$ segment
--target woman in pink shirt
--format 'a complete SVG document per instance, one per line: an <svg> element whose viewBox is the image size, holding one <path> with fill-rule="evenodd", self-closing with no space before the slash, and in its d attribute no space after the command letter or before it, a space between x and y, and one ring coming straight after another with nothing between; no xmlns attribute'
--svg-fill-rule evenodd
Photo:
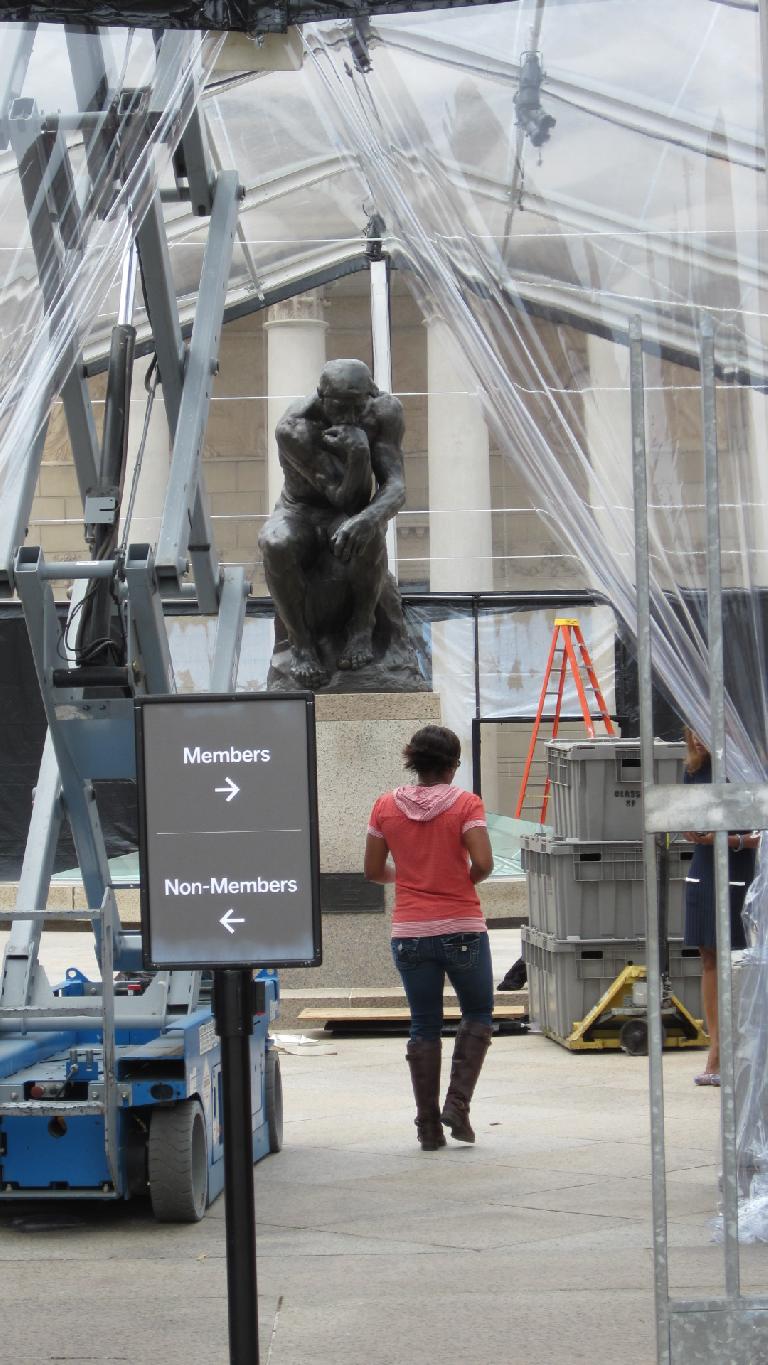
<svg viewBox="0 0 768 1365"><path fill-rule="evenodd" d="M481 798L452 784L460 759L460 741L452 730L430 724L414 734L404 751L405 766L416 775L416 782L379 797L372 810L367 835L364 869L366 878L377 883L395 882L395 901L392 925L392 950L412 1015L407 1055L416 1103L416 1127L422 1150L433 1151L445 1145L444 1124L458 1141L475 1142L469 1119L469 1104L490 1042L492 1030L493 976L487 929L475 886L492 873L493 859ZM444 986L446 974L456 991L462 1015L454 1046L449 1086L441 1114L439 1099Z"/></svg>

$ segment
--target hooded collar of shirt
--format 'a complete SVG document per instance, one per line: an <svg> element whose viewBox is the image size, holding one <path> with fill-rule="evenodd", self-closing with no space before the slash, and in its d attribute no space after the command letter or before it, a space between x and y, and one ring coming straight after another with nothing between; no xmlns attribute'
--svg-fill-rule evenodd
<svg viewBox="0 0 768 1365"><path fill-rule="evenodd" d="M424 823L431 821L451 807L461 794L461 789L450 784L441 783L433 785L410 785L398 787L393 793L394 802L400 811L411 820Z"/></svg>

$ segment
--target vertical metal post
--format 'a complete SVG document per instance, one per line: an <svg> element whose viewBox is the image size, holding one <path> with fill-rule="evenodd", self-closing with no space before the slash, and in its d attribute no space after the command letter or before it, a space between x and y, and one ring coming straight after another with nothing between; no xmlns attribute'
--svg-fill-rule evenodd
<svg viewBox="0 0 768 1365"><path fill-rule="evenodd" d="M385 392L392 392L390 299L389 292L390 270L388 257L384 256L380 259L371 259L369 268L370 272L371 326L373 361L373 375L376 385ZM396 517L387 522L386 541L389 572L397 579L397 556Z"/></svg>
<svg viewBox="0 0 768 1365"><path fill-rule="evenodd" d="M708 651L710 682L710 707L712 783L726 782L720 518L714 358L714 331L711 317L703 316L701 324L700 348L702 423L705 464L705 485L708 580ZM720 829L714 836L719 1031L721 1058L721 1112L724 1214L723 1219L726 1292L733 1298L739 1295L739 1273L736 1152L735 1147L735 1083L733 1049L728 847L728 833Z"/></svg>
<svg viewBox="0 0 768 1365"><path fill-rule="evenodd" d="M473 626L473 646L475 715L480 718L481 712L481 698L479 644L479 605L477 595L473 595L472 602Z"/></svg>
<svg viewBox="0 0 768 1365"><path fill-rule="evenodd" d="M119 926L113 892L109 889L105 894L101 907L100 961L102 984L103 1093L105 1132L105 1148L108 1168L114 1189L119 1190L120 1167L117 1134L117 1082L115 1036L114 953L115 939Z"/></svg>
<svg viewBox="0 0 768 1365"><path fill-rule="evenodd" d="M482 796L482 759L481 755L482 733L482 724L480 718L476 716L472 718L472 790L477 796Z"/></svg>
<svg viewBox="0 0 768 1365"><path fill-rule="evenodd" d="M661 1001L655 836L644 831L645 894L647 961L647 1019L648 1023L654 1253L654 1282L659 1365L669 1365L669 1285L662 1051ZM643 353L641 319L632 318L629 326L633 480L635 520L635 555L641 761L644 789L654 782L654 752L650 610L650 587Z"/></svg>
<svg viewBox="0 0 768 1365"><path fill-rule="evenodd" d="M253 1032L252 974L251 970L223 968L215 970L213 1002L216 1025L221 1042L226 1242L230 1365L259 1365L258 1317L251 1091L250 1036Z"/></svg>
<svg viewBox="0 0 768 1365"><path fill-rule="evenodd" d="M768 159L768 0L759 0L760 55L761 55L763 124L764 138L764 147Z"/></svg>

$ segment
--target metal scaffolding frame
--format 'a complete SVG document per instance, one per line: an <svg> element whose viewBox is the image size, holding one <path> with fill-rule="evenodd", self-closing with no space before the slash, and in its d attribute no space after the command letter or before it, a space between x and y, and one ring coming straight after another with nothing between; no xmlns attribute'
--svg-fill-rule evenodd
<svg viewBox="0 0 768 1365"><path fill-rule="evenodd" d="M654 783L652 688L653 669L642 330L638 317L630 324L630 373L636 552L637 624L644 829L654 1262L658 1360L661 1365L745 1365L768 1358L768 1295L744 1295L740 1286L734 1056L727 835L730 829L768 829L768 784L746 786L725 783L725 710L719 490L715 390L714 328L706 314L700 320L701 407L705 467L712 784L674 787ZM656 835L683 830L715 831L716 924L721 1060L721 1119L724 1295L695 1299L670 1297L666 1193L666 1181Z"/></svg>
<svg viewBox="0 0 768 1365"><path fill-rule="evenodd" d="M113 994L114 970L135 971L142 967L140 933L122 929L93 784L102 777L135 779L134 696L176 690L162 604L161 589L180 591L180 580L191 566L200 611L219 618L209 688L223 691L233 686L242 635L247 587L243 568L222 569L215 554L200 463L218 351L240 194L236 173L214 173L208 154L205 126L196 107L192 112L173 160L178 194L210 220L197 311L188 349L183 344L157 183L134 243L143 275L173 448L158 554L145 543L116 548L121 496L102 498L110 457L125 458L127 400L99 443L81 355L66 352L54 384L62 397L93 559L47 564L41 548L23 543L42 458L45 422L32 445L14 499L6 498L0 511L0 593L19 596L25 617L48 726L15 908L1 914L11 925L0 977L0 1034L98 1027L104 1044L103 1084L92 1087L88 1103L52 1102L51 1113L103 1113L112 1198L118 1191L116 1139L119 1098L115 1073L115 1029L165 1027L173 1018L194 1012L200 999L200 971L158 972L141 996ZM138 150L158 119L150 92L132 92L131 101L118 101L99 33L83 45L76 30L66 32L77 109L43 119L32 100L19 98L36 28L28 24L5 49L0 77L0 143L11 147L18 163L46 315L51 313L68 251L80 250L81 226L64 128L84 130L91 198L100 196L100 212L108 211L127 144ZM71 825L87 906L63 915L93 926L103 982L90 998L53 992L38 957L58 834L65 817ZM103 583L109 584L108 623L118 621L126 655L120 665L79 666L67 633L88 595ZM132 348L117 347L109 376L124 401L129 390ZM74 582L67 627L62 634L52 589L54 581ZM113 139L105 139L90 105L95 93L113 115ZM158 61L170 62L184 35L166 32L157 42ZM104 521L112 525L114 552L105 557L96 551ZM25 1113L25 1100L2 1094L0 1115Z"/></svg>

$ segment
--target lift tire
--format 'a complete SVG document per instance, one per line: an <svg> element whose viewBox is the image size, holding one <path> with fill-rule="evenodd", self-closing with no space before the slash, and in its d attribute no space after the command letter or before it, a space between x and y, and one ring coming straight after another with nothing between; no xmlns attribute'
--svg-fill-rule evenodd
<svg viewBox="0 0 768 1365"><path fill-rule="evenodd" d="M265 1098L269 1144L269 1150L273 1153L281 1150L283 1143L283 1096L279 1057L276 1048L272 1047L267 1050L266 1062Z"/></svg>
<svg viewBox="0 0 768 1365"><path fill-rule="evenodd" d="M188 1100L169 1106L158 1106L153 1110L150 1126L148 1149L149 1192L154 1216L159 1222L186 1223L201 1221L207 1206L208 1158L205 1122L202 1108L197 1100Z"/></svg>
<svg viewBox="0 0 768 1365"><path fill-rule="evenodd" d="M628 1019L622 1026L619 1035L620 1049L631 1056L648 1056L648 1029L646 1020L642 1018Z"/></svg>

